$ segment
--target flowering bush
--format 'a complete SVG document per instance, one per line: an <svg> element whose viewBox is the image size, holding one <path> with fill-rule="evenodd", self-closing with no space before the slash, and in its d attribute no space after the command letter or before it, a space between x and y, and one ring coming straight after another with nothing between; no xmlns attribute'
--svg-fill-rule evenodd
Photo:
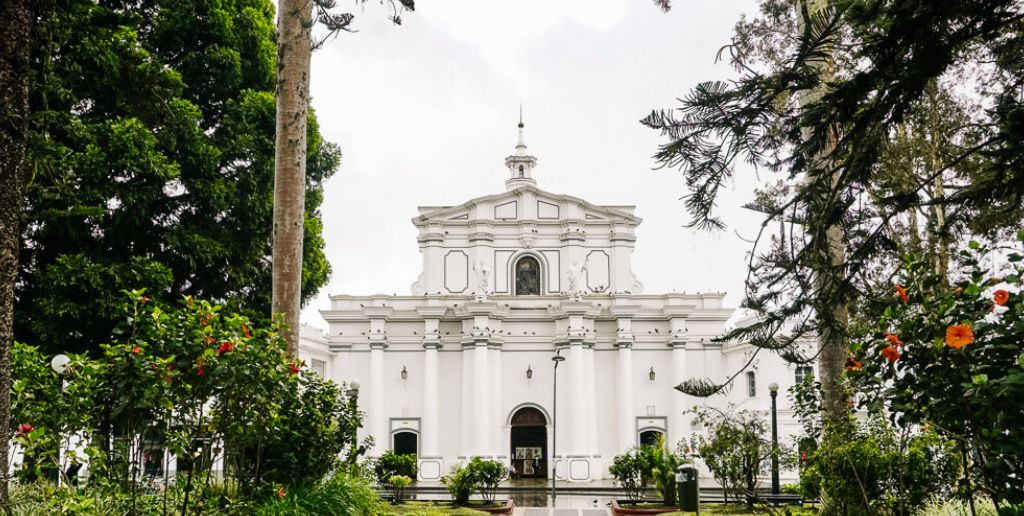
<svg viewBox="0 0 1024 516"><path fill-rule="evenodd" d="M868 337L854 344L847 375L862 395L861 405L877 410L885 410L899 427L927 426L956 443L966 467L962 487L970 493L976 486L999 502L1024 503L1024 410L1020 409L1024 394L1024 303L1021 299L1021 279L1024 274L1024 255L1020 250L1024 237L1022 230L1014 247L991 249L975 242L959 253L959 267L952 284L947 286L926 259L907 258L890 300L878 308L867 331ZM1006 264L997 271L990 268L993 256Z"/></svg>
<svg viewBox="0 0 1024 516"><path fill-rule="evenodd" d="M72 435L81 439L88 457L91 488L113 488L130 496L134 513L144 485L163 473L164 502L177 506L176 512L196 511L201 506L222 506L239 500L247 502L274 496L284 486L313 486L358 457L366 449L355 438L361 419L354 392L318 377L288 355L277 325L257 328L245 317L225 312L221 306L186 298L178 308L166 310L137 291L128 293L127 317L116 342L104 345L102 357L73 356L61 380L49 368L48 360L34 348L18 344L13 355L16 380L12 390L13 427L21 431L15 437L31 459L21 473L27 477L42 464L55 464L58 436L65 450ZM172 482L163 452L165 446L178 460L178 474ZM214 463L223 463L223 481L214 482Z"/></svg>

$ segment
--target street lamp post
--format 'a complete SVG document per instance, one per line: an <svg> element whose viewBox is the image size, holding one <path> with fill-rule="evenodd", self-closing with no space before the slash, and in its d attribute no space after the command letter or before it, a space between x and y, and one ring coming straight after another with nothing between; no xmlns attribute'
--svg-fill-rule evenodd
<svg viewBox="0 0 1024 516"><path fill-rule="evenodd" d="M769 389L771 400L772 447L771 462L771 491L773 495L779 495L780 491L778 451L777 414L777 405L776 403L779 385L773 382L769 385Z"/></svg>
<svg viewBox="0 0 1024 516"><path fill-rule="evenodd" d="M63 376L67 369L70 359L69 357L63 354L58 354L52 358L50 365L52 370L56 373L60 393L64 387L64 381ZM55 425L54 432L58 437L56 484L59 488L61 484L62 465L60 441L58 431L59 408L55 404L56 416L54 420Z"/></svg>
<svg viewBox="0 0 1024 516"><path fill-rule="evenodd" d="M557 370L559 363L566 359L559 354L561 350L557 350L556 355L552 357L553 365L553 392L552 415L552 441L551 464L551 497L553 506L556 496L556 473L557 469L556 462L557 438Z"/></svg>

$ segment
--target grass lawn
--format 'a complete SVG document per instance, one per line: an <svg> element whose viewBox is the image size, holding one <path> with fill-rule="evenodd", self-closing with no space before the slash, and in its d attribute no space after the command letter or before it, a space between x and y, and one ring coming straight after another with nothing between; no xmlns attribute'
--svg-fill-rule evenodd
<svg viewBox="0 0 1024 516"><path fill-rule="evenodd" d="M710 504L706 503L701 505L701 514L711 514L723 516L744 515L756 515L769 514L768 512L755 506L752 510L743 505L737 504ZM793 505L787 505L783 507L774 508L777 514L781 513L785 515L786 511L793 516L812 516L818 514L817 508L807 505L803 506ZM660 515L663 516L693 516L695 512L685 512L679 511Z"/></svg>
<svg viewBox="0 0 1024 516"><path fill-rule="evenodd" d="M380 516L476 516L487 515L487 513L466 508L455 508L430 502L418 501L410 501L398 505L382 504L381 508L384 512L380 513Z"/></svg>

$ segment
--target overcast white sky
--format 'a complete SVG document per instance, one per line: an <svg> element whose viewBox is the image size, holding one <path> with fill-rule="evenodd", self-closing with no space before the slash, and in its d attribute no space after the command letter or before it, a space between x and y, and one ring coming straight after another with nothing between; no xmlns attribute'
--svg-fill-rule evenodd
<svg viewBox="0 0 1024 516"><path fill-rule="evenodd" d="M327 256L334 270L329 283L303 310L302 322L325 327L318 310L329 307L328 294L408 293L422 266L412 219L418 205L456 205L475 197L503 191L506 174L502 159L513 152L519 104L524 104L527 145L540 162L534 174L540 189L577 196L597 204L634 204L641 218L633 267L647 293L725 291L729 307L738 304L746 270L745 253L756 230L760 219L738 206L751 198L753 177L749 171L721 197L720 207L730 227L725 232L705 233L684 228L688 218L679 198L686 192L678 171L652 171L659 135L637 123L653 108L671 107L698 82L729 77L728 65L713 63L717 49L727 43L741 11L753 11L755 0L676 0L673 12L665 15L648 0L418 0L416 13L407 13L400 28L387 23L385 10L372 0L354 23L359 32L340 36L315 53L312 66L312 96L324 137L339 144L344 155L340 171L326 184L323 211Z"/></svg>

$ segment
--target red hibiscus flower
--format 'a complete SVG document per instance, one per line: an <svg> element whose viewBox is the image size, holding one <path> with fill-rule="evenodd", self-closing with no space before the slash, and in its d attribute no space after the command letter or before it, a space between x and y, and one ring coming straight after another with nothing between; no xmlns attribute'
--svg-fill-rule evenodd
<svg viewBox="0 0 1024 516"><path fill-rule="evenodd" d="M904 342L899 339L897 335L887 334L885 337L886 342L893 346L898 347L903 346Z"/></svg>
<svg viewBox="0 0 1024 516"><path fill-rule="evenodd" d="M288 365L290 371L294 376L294 374L298 374L300 371L300 369L296 364L292 363Z"/></svg>
<svg viewBox="0 0 1024 516"><path fill-rule="evenodd" d="M204 366L201 364L200 364L197 372L198 376L204 376Z"/></svg>
<svg viewBox="0 0 1024 516"><path fill-rule="evenodd" d="M896 283L895 287L898 293L898 294L904 303L908 303L909 302L909 298L907 294L907 292L901 285L897 284Z"/></svg>
<svg viewBox="0 0 1024 516"><path fill-rule="evenodd" d="M131 353L134 354L139 354L141 353L141 349L139 346L135 346L131 349Z"/></svg>
<svg viewBox="0 0 1024 516"><path fill-rule="evenodd" d="M277 497L278 495L279 499L283 499L285 496L285 491L284 487L280 487L277 492Z"/></svg>
<svg viewBox="0 0 1024 516"><path fill-rule="evenodd" d="M1000 290L995 291L993 298L996 304L1002 306L1006 304L1009 299L1010 295L1008 291L1002 289L998 289Z"/></svg>
<svg viewBox="0 0 1024 516"><path fill-rule="evenodd" d="M221 343L221 345L218 350L218 355L222 355L224 353L229 352L233 350L233 344L230 342L226 341Z"/></svg>
<svg viewBox="0 0 1024 516"><path fill-rule="evenodd" d="M21 423L18 428L18 436L24 437L34 432L34 428L31 424L25 423Z"/></svg>
<svg viewBox="0 0 1024 516"><path fill-rule="evenodd" d="M892 346L887 346L881 350L882 356L886 358L890 362L894 362L899 359L900 355L896 348Z"/></svg>
<svg viewBox="0 0 1024 516"><path fill-rule="evenodd" d="M849 357L847 362L846 369L849 371L856 371L862 369L862 363L853 357Z"/></svg>
<svg viewBox="0 0 1024 516"><path fill-rule="evenodd" d="M806 451L802 452L801 451L800 459L801 457L801 461L806 461L808 457L808 456Z"/></svg>

